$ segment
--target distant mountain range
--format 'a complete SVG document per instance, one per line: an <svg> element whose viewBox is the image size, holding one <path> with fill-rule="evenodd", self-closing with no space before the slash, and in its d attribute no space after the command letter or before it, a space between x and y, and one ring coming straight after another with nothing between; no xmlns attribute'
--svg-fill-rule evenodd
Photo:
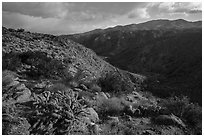
<svg viewBox="0 0 204 137"><path fill-rule="evenodd" d="M122 69L130 71L134 73L141 73L149 76L153 79L156 79L161 83L153 84L155 86L148 89L159 94L171 94L175 92L181 94L186 94L192 97L192 99L201 102L202 86L202 25L202 21L191 22L181 19L176 20L154 20L143 23L123 26L117 26L112 28L102 29L97 29L92 31L79 34L69 35L63 35L59 37L71 39L95 51L98 55L102 57L113 65Z"/></svg>

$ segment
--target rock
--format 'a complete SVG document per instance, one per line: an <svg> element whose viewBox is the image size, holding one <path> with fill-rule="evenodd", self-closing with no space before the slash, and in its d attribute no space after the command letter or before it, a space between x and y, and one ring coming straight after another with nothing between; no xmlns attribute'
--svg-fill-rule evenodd
<svg viewBox="0 0 204 137"><path fill-rule="evenodd" d="M130 102L134 102L135 98L133 96L129 95L128 95L126 99L126 100Z"/></svg>
<svg viewBox="0 0 204 137"><path fill-rule="evenodd" d="M69 83L70 87L76 88L77 86L78 88L78 83L75 81L70 81Z"/></svg>
<svg viewBox="0 0 204 137"><path fill-rule="evenodd" d="M91 87L92 92L101 92L101 86L100 88L97 84L93 84Z"/></svg>
<svg viewBox="0 0 204 137"><path fill-rule="evenodd" d="M141 100L148 100L148 99L144 97L140 94L139 93L134 91L132 96L136 99L137 98Z"/></svg>
<svg viewBox="0 0 204 137"><path fill-rule="evenodd" d="M172 114L171 113L171 118L174 119L175 123L180 126L184 128L186 127L186 126L180 118Z"/></svg>
<svg viewBox="0 0 204 137"><path fill-rule="evenodd" d="M134 109L132 105L127 105L126 107L125 105L124 112L124 113L132 116L135 115L135 111L138 109Z"/></svg>
<svg viewBox="0 0 204 137"><path fill-rule="evenodd" d="M150 130L144 130L142 133L142 135L154 135L156 133L154 131Z"/></svg>
<svg viewBox="0 0 204 137"><path fill-rule="evenodd" d="M70 65L71 66L69 66L64 70L67 78L74 78L76 75L78 71L76 67L75 69L75 67Z"/></svg>
<svg viewBox="0 0 204 137"><path fill-rule="evenodd" d="M16 78L7 85L4 85L4 88L8 90L3 91L6 93L3 94L3 98L7 100L7 101L12 100L14 100L11 102L16 103L21 103L26 102L30 100L31 92L25 85L26 84L22 84L18 81L17 81L18 79Z"/></svg>
<svg viewBox="0 0 204 137"><path fill-rule="evenodd" d="M109 121L117 123L119 123L119 118L117 117L108 116L107 118L108 120Z"/></svg>
<svg viewBox="0 0 204 137"><path fill-rule="evenodd" d="M83 92L83 90L79 88L74 88L73 91L79 92Z"/></svg>
<svg viewBox="0 0 204 137"><path fill-rule="evenodd" d="M110 98L111 97L109 93L105 93L108 98Z"/></svg>
<svg viewBox="0 0 204 137"><path fill-rule="evenodd" d="M79 87L80 88L84 90L88 90L88 89L84 84L80 84Z"/></svg>
<svg viewBox="0 0 204 137"><path fill-rule="evenodd" d="M93 99L95 95L93 94L95 93L91 93L86 91L79 91L78 94L78 98L80 99L85 98L90 100Z"/></svg>
<svg viewBox="0 0 204 137"><path fill-rule="evenodd" d="M44 82L42 83L38 83L33 87L38 89L42 89L46 88L46 85L48 85Z"/></svg>
<svg viewBox="0 0 204 137"><path fill-rule="evenodd" d="M128 121L132 121L132 117L128 115L125 115L124 118Z"/></svg>
<svg viewBox="0 0 204 137"><path fill-rule="evenodd" d="M16 100L17 100L18 103L21 103L26 102L30 100L31 92L24 84L22 84L17 87L16 88L17 92L19 95Z"/></svg>
<svg viewBox="0 0 204 137"><path fill-rule="evenodd" d="M17 88L16 86L16 90L20 91L25 89L27 87L23 84L19 85Z"/></svg>
<svg viewBox="0 0 204 137"><path fill-rule="evenodd" d="M21 82L15 81L11 82L7 87L12 87L16 86Z"/></svg>
<svg viewBox="0 0 204 137"><path fill-rule="evenodd" d="M20 103L26 102L30 100L31 92L27 87L26 89L24 89L21 93L23 94L21 95L17 98L17 102Z"/></svg>
<svg viewBox="0 0 204 137"><path fill-rule="evenodd" d="M140 116L141 114L141 113L140 109L136 108L137 109L133 109L134 115L135 116Z"/></svg>
<svg viewBox="0 0 204 137"><path fill-rule="evenodd" d="M92 123L87 126L87 127L91 135L98 135L100 130L99 125L95 124L96 123Z"/></svg>
<svg viewBox="0 0 204 137"><path fill-rule="evenodd" d="M99 94L98 95L103 98L105 99L109 99L108 98L104 92L99 92Z"/></svg>
<svg viewBox="0 0 204 137"><path fill-rule="evenodd" d="M83 111L85 111L86 115L85 117L89 118L90 121L94 123L95 123L99 122L99 118L97 112L92 108L84 108Z"/></svg>

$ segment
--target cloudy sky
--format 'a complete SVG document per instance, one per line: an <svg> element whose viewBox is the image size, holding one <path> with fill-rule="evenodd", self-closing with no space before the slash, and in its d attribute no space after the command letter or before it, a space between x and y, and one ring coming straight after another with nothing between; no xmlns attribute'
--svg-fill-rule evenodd
<svg viewBox="0 0 204 137"><path fill-rule="evenodd" d="M190 21L195 21L202 20L202 4L198 2L192 3L187 2L179 3L171 2L173 3L161 3L157 2L151 3L142 3L138 2L132 3L123 3L125 2L117 3L98 3L100 2L94 3L87 2L85 3L55 3L51 2L41 3L21 3L23 2L14 3L8 2L10 3L2 2L2 22L3 26L11 28L24 28L27 30L34 32L39 32L55 34L67 34L78 33L92 30L98 28L105 28L114 26L119 25L123 25L142 22L155 19L176 19L181 18Z"/></svg>

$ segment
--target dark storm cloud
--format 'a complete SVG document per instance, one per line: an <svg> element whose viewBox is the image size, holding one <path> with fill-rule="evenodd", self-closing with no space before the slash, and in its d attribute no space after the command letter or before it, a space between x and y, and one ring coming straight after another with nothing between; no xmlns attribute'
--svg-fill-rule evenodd
<svg viewBox="0 0 204 137"><path fill-rule="evenodd" d="M167 3L153 3L149 4L150 9L151 7L155 9L158 9L159 12L166 13L182 13L180 14L185 13L185 14L192 13L201 13L202 11L202 4L198 2L171 2Z"/></svg>
<svg viewBox="0 0 204 137"><path fill-rule="evenodd" d="M104 28L117 25L122 25L141 22L153 19L163 18L172 19L181 18L189 20L201 20L202 14L202 7L201 3L144 3L134 2L136 3L124 2L119 2L115 3L111 2L96 2L98 3L90 2L84 2L76 3L70 2L66 3L42 2L28 2L30 3L22 2L3 2L2 7L2 22L3 26L15 28L24 28L31 31L36 31L46 33L60 34L75 33L87 31L98 28Z"/></svg>
<svg viewBox="0 0 204 137"><path fill-rule="evenodd" d="M4 2L2 7L3 11L13 12L22 14L27 15L38 17L48 18L49 17L60 17L69 16L69 14L75 13L81 13L98 14L98 13L106 15L107 14L116 14L118 15L123 14L127 12L136 6L141 4L143 3L104 3L91 3L93 2L87 3L59 3L51 2L47 3L43 2L42 3L36 2L24 3L26 2L20 2L8 3Z"/></svg>
<svg viewBox="0 0 204 137"><path fill-rule="evenodd" d="M51 2L47 3L41 2L43 3L35 2L28 2L30 3L22 2L10 2L8 3L4 2L2 7L3 11L14 12L14 13L18 13L26 15L28 15L36 17L41 17L45 18L54 17L59 17L63 15L68 13L69 6L72 4L68 3L59 3Z"/></svg>

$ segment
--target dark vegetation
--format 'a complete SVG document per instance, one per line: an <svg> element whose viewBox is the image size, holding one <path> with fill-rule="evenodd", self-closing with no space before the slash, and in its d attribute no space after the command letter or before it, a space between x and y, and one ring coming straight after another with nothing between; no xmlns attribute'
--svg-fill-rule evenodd
<svg viewBox="0 0 204 137"><path fill-rule="evenodd" d="M155 85L157 80L161 81L162 77L154 77L146 80L144 76L124 71L114 67L103 60L92 51L66 38L54 36L48 34L32 33L22 29L18 30L3 28L2 48L2 133L9 135L26 135L30 134L37 135L86 135L95 134L106 135L165 134L202 134L202 111L199 105L191 102L189 98L185 96L177 97L173 94L164 97L173 96L169 98L159 98L148 92Z"/></svg>

